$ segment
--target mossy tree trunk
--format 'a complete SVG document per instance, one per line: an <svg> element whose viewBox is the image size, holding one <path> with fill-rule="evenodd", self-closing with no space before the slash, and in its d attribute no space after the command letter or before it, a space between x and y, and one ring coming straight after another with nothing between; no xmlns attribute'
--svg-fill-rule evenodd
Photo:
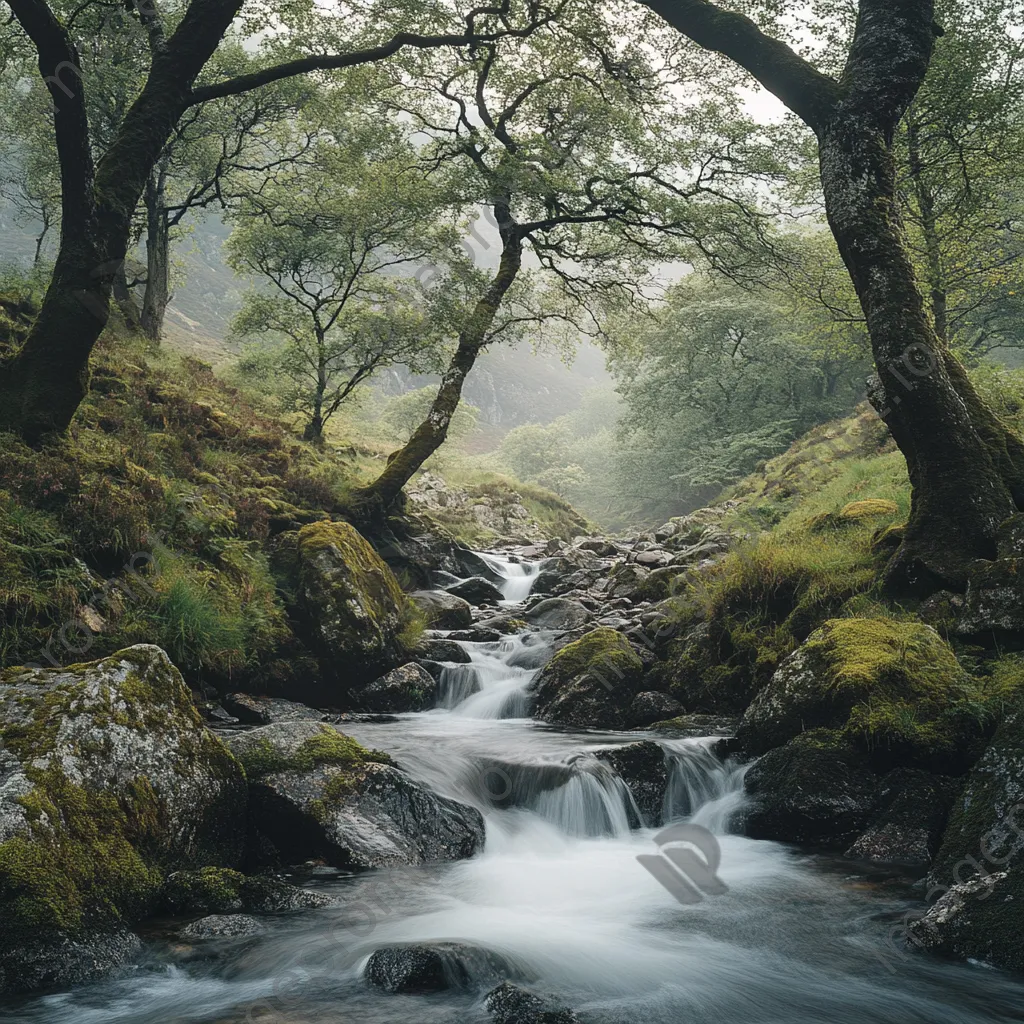
<svg viewBox="0 0 1024 1024"><path fill-rule="evenodd" d="M403 488L446 439L451 420L458 406L465 381L487 343L493 323L505 297L517 277L522 265L523 238L519 227L512 218L508 205L499 202L494 208L502 240L502 252L498 268L486 291L476 303L459 334L457 348L442 379L438 392L426 417L401 449L391 455L386 468L374 482L354 494L353 511L362 518L377 518L395 503Z"/></svg>
<svg viewBox="0 0 1024 1024"><path fill-rule="evenodd" d="M170 300L169 264L170 260L170 228L166 200L166 159L161 159L149 175L145 190L145 203L147 219L146 239L147 259L147 273L141 321L142 332L153 343L160 342L166 310Z"/></svg>
<svg viewBox="0 0 1024 1024"><path fill-rule="evenodd" d="M963 588L971 561L995 556L996 526L1024 504L1024 445L981 400L961 365L938 334L919 290L896 198L892 134L923 81L940 27L935 24L933 0L862 0L844 72L838 80L821 73L784 44L767 36L748 18L703 0L640 0L703 47L723 53L753 75L811 127L818 138L820 170L828 220L866 316L876 369L868 394L906 459L912 487L912 511L903 542L887 569L887 582L899 589Z"/></svg>

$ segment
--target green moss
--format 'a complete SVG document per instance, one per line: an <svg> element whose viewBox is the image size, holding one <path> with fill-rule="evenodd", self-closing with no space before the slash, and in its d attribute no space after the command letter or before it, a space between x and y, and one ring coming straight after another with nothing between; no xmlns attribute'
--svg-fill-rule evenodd
<svg viewBox="0 0 1024 1024"><path fill-rule="evenodd" d="M245 746L238 757L251 783L274 773L286 771L308 771L318 766L329 765L355 769L369 763L392 764L391 758L386 753L366 748L350 737L341 733L329 726L323 725L319 733L303 741L291 756L285 755L268 740L264 738Z"/></svg>
<svg viewBox="0 0 1024 1024"><path fill-rule="evenodd" d="M612 685L619 679L639 676L643 669L642 662L623 635L610 627L599 627L559 651L548 665L545 674L557 683L564 683L581 674L588 673L608 680Z"/></svg>
<svg viewBox="0 0 1024 1024"><path fill-rule="evenodd" d="M121 802L106 793L94 793L69 781L57 767L29 770L36 788L20 801L28 814L29 832L0 844L0 934L6 943L38 936L40 932L54 930L74 934L84 929L140 919L150 907L162 877L156 861L159 849L158 808L150 786L141 778Z"/></svg>
<svg viewBox="0 0 1024 1024"><path fill-rule="evenodd" d="M178 871L168 877L161 891L161 902L171 914L203 913L225 913L240 909L243 901L242 893L247 881L246 876L235 870L216 867L207 867L197 871Z"/></svg>

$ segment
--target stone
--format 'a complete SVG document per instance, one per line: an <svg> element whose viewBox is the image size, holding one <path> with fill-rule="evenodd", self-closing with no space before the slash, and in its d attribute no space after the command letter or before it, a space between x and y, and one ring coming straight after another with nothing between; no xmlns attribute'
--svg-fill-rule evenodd
<svg viewBox="0 0 1024 1024"><path fill-rule="evenodd" d="M579 727L619 728L623 726L627 710L638 691L643 673L643 663L624 636L613 629L601 627L564 646L544 668L534 684L536 718L556 724Z"/></svg>
<svg viewBox="0 0 1024 1024"><path fill-rule="evenodd" d="M440 590L428 591L423 590L414 592L409 596L423 614L431 628L455 630L470 627L473 623L472 609L469 602L458 596Z"/></svg>
<svg viewBox="0 0 1024 1024"><path fill-rule="evenodd" d="M884 776L880 781L874 810L866 831L860 835L846 852L846 857L876 864L895 865L923 872L931 863L941 841L953 800L959 788L957 781L945 776L937 776L916 769L898 768Z"/></svg>
<svg viewBox="0 0 1024 1024"><path fill-rule="evenodd" d="M669 772L663 749L657 742L645 740L614 748L595 751L595 757L610 766L621 780L627 784L642 818L634 825L641 827L659 827L663 822L663 803L669 780Z"/></svg>
<svg viewBox="0 0 1024 1024"><path fill-rule="evenodd" d="M584 625L592 619L591 613L580 603L566 598L550 598L539 602L522 615L529 623L538 628L556 630L571 630Z"/></svg>
<svg viewBox="0 0 1024 1024"><path fill-rule="evenodd" d="M180 871L170 874L164 882L160 895L159 905L164 912L177 916L198 913L217 915L243 913L270 914L313 909L335 905L335 900L329 896L294 886L268 875L245 875L235 870L224 868L208 867L197 871Z"/></svg>
<svg viewBox="0 0 1024 1024"><path fill-rule="evenodd" d="M74 938L60 933L38 940L25 940L16 949L0 948L0 993L27 993L42 989L64 989L98 980L126 968L142 954L142 942L135 934L124 928L115 930L96 933L85 932Z"/></svg>
<svg viewBox="0 0 1024 1024"><path fill-rule="evenodd" d="M380 947L371 954L364 972L365 979L374 987L389 993L420 994L476 988L491 984L509 972L509 964L501 957L489 950L458 942L438 942L418 944L397 944Z"/></svg>
<svg viewBox="0 0 1024 1024"><path fill-rule="evenodd" d="M180 931L181 937L190 940L249 937L263 933L266 929L264 924L252 916L241 914L231 914L227 915L211 915L192 922Z"/></svg>
<svg viewBox="0 0 1024 1024"><path fill-rule="evenodd" d="M318 522L304 527L297 535L298 581L299 606L308 623L309 640L327 676L351 689L369 681L401 662L406 654L402 633L414 614L394 575L365 538L345 522Z"/></svg>
<svg viewBox="0 0 1024 1024"><path fill-rule="evenodd" d="M469 654L461 644L449 638L429 638L420 640L414 653L419 656L433 661L468 664L471 660Z"/></svg>
<svg viewBox="0 0 1024 1024"><path fill-rule="evenodd" d="M675 718L683 714L685 709L682 704L670 695L655 691L645 691L638 694L630 704L627 717L631 727L640 727Z"/></svg>
<svg viewBox="0 0 1024 1024"><path fill-rule="evenodd" d="M482 577L477 576L466 579L452 585L445 587L446 592L466 600L472 605L496 604L504 599L500 590L490 582Z"/></svg>
<svg viewBox="0 0 1024 1024"><path fill-rule="evenodd" d="M739 816L740 831L752 838L844 848L866 827L876 803L879 782L861 757L843 746L835 735L820 730L809 732L766 754L749 769L744 779L744 787L749 799Z"/></svg>
<svg viewBox="0 0 1024 1024"><path fill-rule="evenodd" d="M958 635L966 637L989 635L1013 643L1018 640L1017 634L1024 630L1024 557L999 559L991 562L983 561L976 562L968 577L968 584L956 629Z"/></svg>
<svg viewBox="0 0 1024 1024"><path fill-rule="evenodd" d="M577 549L583 551L587 551L602 557L612 557L618 554L618 549L615 544L603 538L585 538L574 544Z"/></svg>
<svg viewBox="0 0 1024 1024"><path fill-rule="evenodd" d="M898 758L946 767L947 759L961 760L980 736L980 728L970 710L972 684L947 643L931 627L912 621L849 618L829 620L780 665L769 684L756 695L739 723L738 739L754 755L778 747L804 730L819 728L836 729L883 761ZM966 699L963 714L951 709L958 697Z"/></svg>
<svg viewBox="0 0 1024 1024"><path fill-rule="evenodd" d="M436 681L426 670L416 663L409 663L393 670L362 689L356 697L358 705L368 711L378 713L395 713L424 711L435 706L437 695Z"/></svg>
<svg viewBox="0 0 1024 1024"><path fill-rule="evenodd" d="M1024 557L1024 514L1018 513L1005 520L999 527L996 536L998 558L1005 559Z"/></svg>
<svg viewBox="0 0 1024 1024"><path fill-rule="evenodd" d="M654 548L640 552L635 557L636 564L650 568L658 568L666 566L671 562L673 557L670 553L658 548Z"/></svg>
<svg viewBox="0 0 1024 1024"><path fill-rule="evenodd" d="M368 749L329 726L314 723L296 722L262 727L234 737L230 744L249 778L251 819L261 847L272 850L287 864L319 859L336 867L354 870L468 858L483 846L483 819L476 809L433 793L394 764L386 754Z"/></svg>
<svg viewBox="0 0 1024 1024"><path fill-rule="evenodd" d="M245 836L246 788L242 768L219 739L207 729L180 674L159 647L140 644L95 662L58 669L12 668L0 674L0 971L17 986L33 985L63 969L69 979L92 970L73 965L89 959L94 947L96 964L122 962L120 953L135 943L123 930L153 911L165 870L237 863L242 854Z"/></svg>
<svg viewBox="0 0 1024 1024"><path fill-rule="evenodd" d="M304 720L309 721L324 721L327 717L327 713L296 702L273 697L252 695L241 693L232 693L225 696L222 701L224 708L241 722L248 725L265 725L278 722Z"/></svg>
<svg viewBox="0 0 1024 1024"><path fill-rule="evenodd" d="M580 1024L580 1018L572 1011L561 1006L551 999L539 996L518 985L505 981L488 993L485 999L485 1007L496 1024Z"/></svg>

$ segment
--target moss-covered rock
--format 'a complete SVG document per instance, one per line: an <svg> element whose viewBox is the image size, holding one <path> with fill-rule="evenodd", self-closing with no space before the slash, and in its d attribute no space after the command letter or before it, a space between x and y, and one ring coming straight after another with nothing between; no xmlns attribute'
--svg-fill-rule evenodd
<svg viewBox="0 0 1024 1024"><path fill-rule="evenodd" d="M371 683L360 691L356 699L360 707L370 712L385 713L418 712L435 707L437 695L437 682L426 669L416 663L409 663L395 669Z"/></svg>
<svg viewBox="0 0 1024 1024"><path fill-rule="evenodd" d="M434 794L393 764L386 754L368 749L329 726L307 722L289 722L259 728L233 738L230 746L244 766L250 783L250 817L255 849L285 864L320 858L337 867L358 869L449 860L473 855L483 844L483 821L477 810Z"/></svg>
<svg viewBox="0 0 1024 1024"><path fill-rule="evenodd" d="M643 662L623 635L608 627L599 627L561 649L544 669L535 684L535 716L551 723L580 727L615 728L624 724L630 705L642 684Z"/></svg>
<svg viewBox="0 0 1024 1024"><path fill-rule="evenodd" d="M325 676L348 688L365 683L401 662L411 639L408 628L416 616L392 571L353 526L343 522L319 522L305 526L296 537L299 604L310 626L310 642L319 656Z"/></svg>
<svg viewBox="0 0 1024 1024"><path fill-rule="evenodd" d="M805 730L823 727L840 731L847 741L872 753L879 762L902 761L948 766L969 756L980 739L978 692L951 650L935 630L918 622L852 618L830 620L780 666L769 684L755 698L741 720L737 736L748 750L758 754L780 745Z"/></svg>
<svg viewBox="0 0 1024 1024"><path fill-rule="evenodd" d="M274 913L333 905L334 901L330 897L293 886L273 877L257 875L248 876L229 868L206 867L198 871L177 871L168 876L161 889L160 906L165 912L175 915L203 914Z"/></svg>
<svg viewBox="0 0 1024 1024"><path fill-rule="evenodd" d="M995 638L1016 647L1020 645L1020 635L1024 630L1024 556L987 561L979 561L969 574L967 589L955 631L961 636Z"/></svg>
<svg viewBox="0 0 1024 1024"><path fill-rule="evenodd" d="M243 853L246 792L242 769L221 742L205 728L182 678L160 648L139 645L97 662L57 670L10 669L0 675L0 958L8 963L26 940L60 946L90 936L113 935L151 911L165 870L237 863Z"/></svg>

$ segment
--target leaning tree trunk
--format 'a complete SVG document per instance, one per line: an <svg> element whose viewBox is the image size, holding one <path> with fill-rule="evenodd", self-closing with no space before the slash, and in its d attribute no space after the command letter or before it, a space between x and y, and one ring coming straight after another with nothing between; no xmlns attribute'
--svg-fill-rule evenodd
<svg viewBox="0 0 1024 1024"><path fill-rule="evenodd" d="M872 113L859 111L856 104L842 105L819 133L820 168L829 222L865 313L877 370L868 395L906 458L912 489L912 509L903 544L887 570L892 585L927 590L942 586L962 587L972 560L995 557L996 527L1024 504L1024 444L1002 424L980 398L959 362L938 336L925 308L908 253L895 192L895 168L890 146Z"/></svg>
<svg viewBox="0 0 1024 1024"><path fill-rule="evenodd" d="M147 253L147 274L141 321L142 331L151 342L158 343L161 339L163 324L170 297L169 290L169 227L165 201L165 170L162 160L149 177L145 192L145 202L147 217L146 245Z"/></svg>
<svg viewBox="0 0 1024 1024"><path fill-rule="evenodd" d="M464 383L486 343L491 326L505 296L520 271L522 259L522 240L515 227L504 227L503 232L503 250L498 270L488 289L478 302L459 336L457 348L442 379L438 393L427 416L402 448L390 456L387 467L373 483L357 492L354 498L354 512L361 517L376 517L393 505L404 487L427 460L445 441L451 421L460 401ZM503 222L499 215L499 224L511 225L507 213Z"/></svg>

